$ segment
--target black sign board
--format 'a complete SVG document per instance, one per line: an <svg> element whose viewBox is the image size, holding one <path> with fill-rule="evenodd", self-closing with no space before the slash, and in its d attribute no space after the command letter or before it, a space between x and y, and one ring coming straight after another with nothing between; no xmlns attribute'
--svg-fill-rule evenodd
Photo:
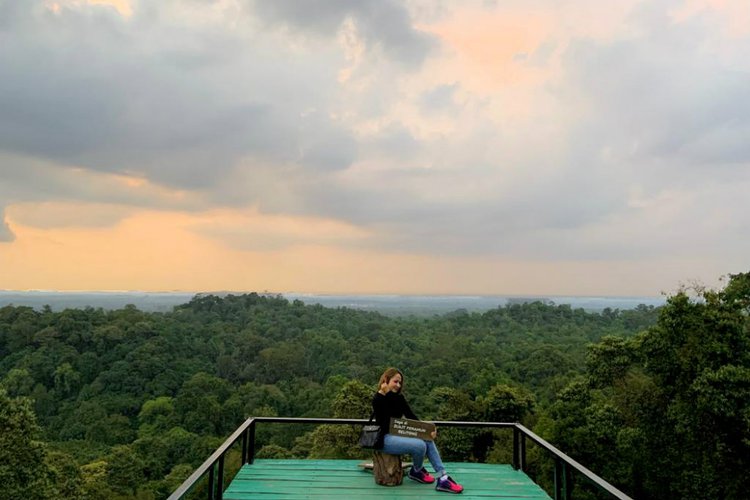
<svg viewBox="0 0 750 500"><path fill-rule="evenodd" d="M432 435L436 428L434 424L417 420L402 418L391 418L389 433L393 435L418 438L424 440L431 441L433 440Z"/></svg>

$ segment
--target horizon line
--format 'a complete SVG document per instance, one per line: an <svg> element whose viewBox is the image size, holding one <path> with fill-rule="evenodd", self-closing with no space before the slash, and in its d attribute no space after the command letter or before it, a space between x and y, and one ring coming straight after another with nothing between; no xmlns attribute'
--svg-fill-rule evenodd
<svg viewBox="0 0 750 500"><path fill-rule="evenodd" d="M496 293L492 294L472 293L404 293L382 292L311 292L289 291L280 292L265 290L261 291L253 290L206 290L202 291L190 290L103 290L66 290L44 289L0 289L0 293L31 293L88 294L171 294L175 295L224 294L246 294L255 293L261 295L285 295L334 297L341 296L370 297L433 297L490 298L494 297L509 298L552 298L556 297L589 298L666 298L666 293L662 292L658 295L619 295L597 294L564 294L554 293L550 294L530 293Z"/></svg>

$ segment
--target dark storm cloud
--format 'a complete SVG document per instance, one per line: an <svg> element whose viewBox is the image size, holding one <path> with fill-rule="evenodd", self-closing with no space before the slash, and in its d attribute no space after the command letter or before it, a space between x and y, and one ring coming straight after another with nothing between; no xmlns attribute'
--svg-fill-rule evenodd
<svg viewBox="0 0 750 500"><path fill-rule="evenodd" d="M429 53L438 43L429 35L414 29L410 16L403 3L392 0L312 0L301 2L294 0L278 0L269 2L260 0L252 2L254 9L261 17L273 22L285 24L293 28L310 31L320 35L334 36L344 21L349 18L353 19L359 32L369 44L380 44L387 55L406 64L420 65Z"/></svg>

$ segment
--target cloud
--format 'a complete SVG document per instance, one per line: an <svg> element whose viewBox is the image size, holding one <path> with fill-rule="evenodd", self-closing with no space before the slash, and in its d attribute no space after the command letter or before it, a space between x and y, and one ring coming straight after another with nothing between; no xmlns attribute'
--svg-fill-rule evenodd
<svg viewBox="0 0 750 500"><path fill-rule="evenodd" d="M15 238L15 236L8 224L6 219L3 207L0 207L0 242L12 242Z"/></svg>
<svg viewBox="0 0 750 500"><path fill-rule="evenodd" d="M432 110L442 110L450 107L455 102L453 101L455 93L459 87L456 83L437 86L427 92L421 97L420 101L421 107L428 112Z"/></svg>
<svg viewBox="0 0 750 500"><path fill-rule="evenodd" d="M325 112L309 112L313 109L325 109L337 82L328 79L340 65L341 58L332 52L315 55L314 62L294 49L284 50L277 36L255 33L250 26L226 31L232 11L212 19L210 6L193 6L210 20L205 22L181 18L179 3L139 7L127 21L106 5L65 4L60 10L50 11L43 2L28 2L25 9L16 4L10 10L14 20L7 28L16 42L0 48L0 63L6 69L0 83L0 149L15 154L43 158L98 171L146 177L157 183L184 189L210 189L243 158L252 157L277 164L296 163L312 169L344 169L353 159L357 149L349 131ZM188 30L178 21L188 22Z"/></svg>
<svg viewBox="0 0 750 500"><path fill-rule="evenodd" d="M740 70L739 46L748 47L747 39L726 48L720 43L722 26L695 19L682 24L673 24L661 11L633 14L624 30L608 39L573 37L549 64L558 66L544 86L533 89L534 109L551 102L547 112L529 116L530 121L514 116L507 129L502 107L490 123L496 128L480 140L482 127L476 127L507 91L502 87L485 96L485 111L467 111L466 123L474 125L471 139L462 137L460 125L433 144L421 144L423 150L433 151L422 179L412 181L390 174L393 185L414 187L387 199L393 211L386 210L381 222L389 231L395 247L407 246L424 251L429 247L448 252L506 254L544 259L571 258L648 258L683 254L686 248L703 248L713 256L746 251L738 225L720 225L714 231L707 215L719 211L724 217L738 219L750 206L742 196L707 196L700 194L709 178L715 185L712 192L729 191L742 180L750 160L747 137L749 73ZM687 201L679 215L663 218L659 224L648 224L656 208L664 204L669 191L683 193ZM634 210L629 205L631 191L638 188L660 203L650 209ZM428 204L426 193L441 193L443 198ZM461 112L453 115L454 125L463 123Z"/></svg>
<svg viewBox="0 0 750 500"><path fill-rule="evenodd" d="M409 13L402 3L392 0L315 0L304 2L292 0L280 0L272 2L258 1L252 2L255 12L261 17L271 22L287 25L294 29L310 32L320 36L330 36L336 33L347 19L353 19L358 32L368 44L380 46L388 56L405 64L419 65L437 45L436 40L430 35L415 29Z"/></svg>
<svg viewBox="0 0 750 500"><path fill-rule="evenodd" d="M419 154L424 152L422 148L424 143L414 136L412 132L401 123L391 123L374 132L361 135L359 139L359 148L362 153L361 157L366 161L387 162L394 164L405 165L414 160Z"/></svg>
<svg viewBox="0 0 750 500"><path fill-rule="evenodd" d="M672 2L598 4L566 8L529 6L527 2L473 3L471 8L448 3L377 1L179 2L134 2L127 17L109 6L60 1L56 11L46 2L5 2L0 5L0 31L14 43L0 45L0 198L10 207L25 203L111 204L113 209L79 224L112 224L132 206L210 214L219 209L256 210L266 219L198 224L190 229L235 248L266 250L304 245L324 245L418 254L483 255L544 260L659 258L683 252L685 243L731 259L749 250L741 231L747 223L711 225L716 219L741 221L750 208L738 191L750 162L750 66L745 57L750 41L742 32L726 33L727 17L719 11L674 14ZM76 224L74 210L48 219L41 210L22 219L33 226ZM341 225L317 238L304 230L322 221Z"/></svg>
<svg viewBox="0 0 750 500"><path fill-rule="evenodd" d="M215 211L204 214L188 227L196 233L220 241L235 249L258 252L271 252L299 246L346 246L355 245L367 239L367 232L355 226L333 220L311 217L293 217L263 214L254 209L247 211Z"/></svg>
<svg viewBox="0 0 750 500"><path fill-rule="evenodd" d="M704 165L733 164L740 166L750 162L750 147L745 139L750 129L750 74L739 65L732 52L750 46L745 39L728 53L714 45L722 27L703 17L689 19L681 23L672 23L663 8L658 10L653 7L635 13L634 18L643 33L639 36L606 41L580 40L571 44L564 57L567 79L564 97L581 105L585 118L581 123L593 133L591 142L628 155L633 164L657 158L683 167L700 168Z"/></svg>
<svg viewBox="0 0 750 500"><path fill-rule="evenodd" d="M37 228L47 229L52 228L105 228L113 226L134 212L135 208L131 206L114 205L110 203L53 202L47 202L37 203L27 202L12 205L7 211L8 217L16 224Z"/></svg>
<svg viewBox="0 0 750 500"><path fill-rule="evenodd" d="M153 183L146 178L93 171L78 167L61 165L53 162L21 156L0 153L0 165L3 181L0 185L0 199L5 200L6 205L28 202L42 203L47 201L60 202L107 203L115 205L194 211L205 209L208 205L200 193L166 188Z"/></svg>

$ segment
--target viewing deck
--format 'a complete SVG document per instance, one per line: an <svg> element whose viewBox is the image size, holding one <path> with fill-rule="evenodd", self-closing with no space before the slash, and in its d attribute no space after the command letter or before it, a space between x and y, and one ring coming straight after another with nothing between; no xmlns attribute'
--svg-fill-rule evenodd
<svg viewBox="0 0 750 500"><path fill-rule="evenodd" d="M373 474L362 469L358 460L268 460L258 459L252 464L245 464L240 470L223 493L223 500L276 499L408 499L450 498L452 494L436 491L433 484L421 484L405 478L401 486L388 487L375 484ZM446 463L447 470L465 489L459 498L466 500L500 498L508 500L517 499L539 499L550 500L549 496L522 471L513 469L511 465L465 463Z"/></svg>
<svg viewBox="0 0 750 500"><path fill-rule="evenodd" d="M302 424L363 426L369 420L355 419L269 417L250 417L170 495L169 500L183 500L199 482L205 479L208 483L204 492L206 500L247 499L387 498L391 499L444 498L451 493L437 492L432 485L419 484L406 479L402 485L395 487L377 486L371 474L361 469L359 460L329 460L255 459L256 425ZM525 474L527 441L545 452L554 462L552 495L555 500L572 500L572 492L576 478L584 480L610 499L628 500L632 499L519 423L509 422L479 422L439 421L434 423L440 427L487 429L512 431L512 464L447 463L448 470L465 488L461 498L549 499L548 494ZM225 475L225 460L230 449L241 444L241 467L235 475Z"/></svg>

